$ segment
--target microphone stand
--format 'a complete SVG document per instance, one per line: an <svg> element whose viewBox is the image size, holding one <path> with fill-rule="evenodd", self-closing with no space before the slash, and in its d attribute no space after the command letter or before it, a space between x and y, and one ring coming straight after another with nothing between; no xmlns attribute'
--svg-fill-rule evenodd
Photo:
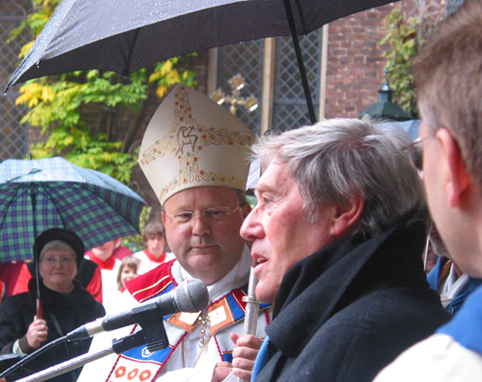
<svg viewBox="0 0 482 382"><path fill-rule="evenodd" d="M252 335L256 336L257 332L257 328L259 307L259 302L256 297L255 292L258 280L254 274L255 265L256 261L252 259L250 270L248 289L247 296L243 296L243 302L246 302L246 306L244 326L244 335ZM247 382L240 378L239 378L239 382Z"/></svg>
<svg viewBox="0 0 482 382"><path fill-rule="evenodd" d="M254 266L252 265L250 269L249 282L248 287L248 291L247 295L242 298L243 302L246 302L246 307L244 327L244 335L256 335L257 331L257 327L259 307L259 302L256 297L255 292L256 287L257 283L257 279L254 274ZM256 261L254 259L252 263Z"/></svg>
<svg viewBox="0 0 482 382"><path fill-rule="evenodd" d="M93 354L85 354L51 367L31 375L15 381L18 382L45 381L49 379L63 374L73 370L84 365L89 362L102 358L110 354L115 353L112 347L108 348Z"/></svg>
<svg viewBox="0 0 482 382"><path fill-rule="evenodd" d="M142 329L141 331L135 333L127 336L121 339L114 339L112 347L108 348L92 354L84 354L41 371L18 380L15 382L21 382L44 381L76 369L84 365L89 362L102 358L113 353L121 354L126 351L145 344L146 343L145 336Z"/></svg>

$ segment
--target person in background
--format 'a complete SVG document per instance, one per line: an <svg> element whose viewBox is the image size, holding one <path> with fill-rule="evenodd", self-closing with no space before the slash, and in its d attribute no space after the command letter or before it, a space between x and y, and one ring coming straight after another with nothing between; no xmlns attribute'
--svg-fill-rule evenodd
<svg viewBox="0 0 482 382"><path fill-rule="evenodd" d="M415 77L419 110L421 114L420 144L423 149L423 179L432 219L452 259L461 271L474 278L482 278L482 144L482 23L482 0L467 0L453 13L440 23L427 44L423 46L412 68ZM410 348L377 376L376 382L421 381L453 382L479 381L482 373L482 287L479 286L467 299L449 323L439 328L434 335Z"/></svg>
<svg viewBox="0 0 482 382"><path fill-rule="evenodd" d="M27 269L27 264L23 261L11 261L13 262L0 263L0 278L5 284L5 297L20 293L27 291L28 282L31 277ZM19 290L19 285L25 285L25 287Z"/></svg>
<svg viewBox="0 0 482 382"><path fill-rule="evenodd" d="M143 274L153 269L162 263L167 262L175 258L175 256L170 252L166 252L165 247L166 247L165 230L164 226L161 222L155 221L151 221L144 227L143 238L144 244L147 248L145 250L134 253L134 256L139 259L140 265L138 272L139 275Z"/></svg>
<svg viewBox="0 0 482 382"><path fill-rule="evenodd" d="M196 278L204 281L209 292L209 306L201 312L172 314L163 320L170 346L164 350L151 353L143 346L114 357L87 365L81 376L81 381L109 381L136 375L144 381L181 382L221 381L227 378L250 380L255 357L264 337L264 330L270 319L270 304L261 304L257 322L257 336L243 336L246 287L248 282L251 260L248 247L239 234L239 229L250 208L244 192L249 169L249 160L244 160L254 139L253 134L228 111L206 96L184 85L178 85L165 98L148 125L141 148L139 163L162 206L167 243L177 259L162 264L127 283L123 307L132 306L165 294L185 280ZM107 338L96 335L91 348L92 353L104 347ZM119 338L121 330L109 335ZM128 334L132 328L124 328Z"/></svg>
<svg viewBox="0 0 482 382"><path fill-rule="evenodd" d="M435 225L433 225L430 234L430 240L432 247L438 258L436 265L426 277L432 289L436 290L440 294L441 302L444 308L451 313L454 314L460 309L465 300L476 288L482 284L482 279L475 279L470 277L464 272L451 260L450 255L437 231Z"/></svg>
<svg viewBox="0 0 482 382"><path fill-rule="evenodd" d="M1 304L1 303L6 296L6 285L0 278L0 306Z"/></svg>
<svg viewBox="0 0 482 382"><path fill-rule="evenodd" d="M140 262L135 256L126 256L122 261L118 272L117 281L118 291L121 292L125 291L125 286L127 282L135 278L139 275L138 270Z"/></svg>
<svg viewBox="0 0 482 382"><path fill-rule="evenodd" d="M103 304L102 293L102 280L101 271L97 264L90 260L84 258L75 277L80 282L81 286L91 293L95 300ZM27 292L29 281L35 274L35 263L32 261L22 265L13 294L17 294Z"/></svg>
<svg viewBox="0 0 482 382"><path fill-rule="evenodd" d="M119 260L122 260L124 257L132 255L133 253L131 250L123 246L120 239L119 239L117 240L116 241L115 248L113 252L113 257Z"/></svg>
<svg viewBox="0 0 482 382"><path fill-rule="evenodd" d="M428 245L425 249L423 254L422 259L424 263L424 269L427 275L428 275L437 264L439 257L436 253L433 246L431 241L429 239Z"/></svg>
<svg viewBox="0 0 482 382"><path fill-rule="evenodd" d="M94 262L100 268L102 284L102 301L107 313L111 312L114 308L113 304L116 302L117 282L116 280L119 268L121 264L121 260L117 259L113 256L114 251L119 243L119 238L105 243L85 253L85 258Z"/></svg>
<svg viewBox="0 0 482 382"><path fill-rule="evenodd" d="M438 294L429 288L420 255L426 243L428 217L421 180L405 151L412 139L402 129L392 126L380 131L369 120L349 119L333 119L260 139L254 150L261 161L262 174L255 189L258 203L245 220L241 229L241 236L252 242L251 255L256 262L254 273L258 280L256 295L260 302L274 302L273 320L266 330L268 336L256 360L253 378L256 382L272 381L366 382L405 349L431 334L452 316L441 307Z"/></svg>
<svg viewBox="0 0 482 382"><path fill-rule="evenodd" d="M129 249L121 245L121 241L120 239L116 239L112 241L113 243L112 255L111 256L116 259L121 260L125 257L133 254L133 252ZM89 256L93 253L91 249L90 251L86 252L86 255ZM98 247L100 252L101 250L102 252L102 247L108 243L104 243L104 244ZM109 245L110 248L110 243Z"/></svg>
<svg viewBox="0 0 482 382"><path fill-rule="evenodd" d="M78 269L83 260L84 248L81 240L72 232L58 228L53 228L44 232L36 239L33 251L35 256L39 259L40 294L43 310L43 318L37 317L36 303L37 297L37 281L34 277L29 283L29 291L8 297L0 307L0 343L1 353L18 353L29 354L38 349L42 346L59 338L82 325L105 315L105 310L99 302L95 301L91 294L86 291L75 278ZM85 353L88 351L91 340L65 342L51 348L28 363L17 372L7 377L7 380L15 380ZM79 369L49 380L61 382L75 382L81 370Z"/></svg>

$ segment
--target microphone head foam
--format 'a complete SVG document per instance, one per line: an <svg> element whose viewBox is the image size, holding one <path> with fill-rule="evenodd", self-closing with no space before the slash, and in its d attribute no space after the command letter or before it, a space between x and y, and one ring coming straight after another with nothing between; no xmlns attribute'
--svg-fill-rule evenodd
<svg viewBox="0 0 482 382"><path fill-rule="evenodd" d="M176 289L176 295L175 299L180 311L185 312L198 312L208 307L209 301L209 293L203 281L196 279L190 279L182 282Z"/></svg>

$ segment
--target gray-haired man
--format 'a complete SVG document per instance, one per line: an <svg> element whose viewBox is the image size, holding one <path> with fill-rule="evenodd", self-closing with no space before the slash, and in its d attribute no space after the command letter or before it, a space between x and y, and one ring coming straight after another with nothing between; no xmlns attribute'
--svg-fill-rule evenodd
<svg viewBox="0 0 482 382"><path fill-rule="evenodd" d="M437 293L428 287L421 259L426 237L426 209L420 177L405 152L411 142L405 132L395 129L379 131L368 121L352 119L335 119L262 139L254 150L261 160L263 172L255 191L259 203L245 220L241 229L242 236L252 242L251 255L257 262L255 273L258 279L256 294L261 302L275 302L273 322L265 329L270 338L256 359L255 374L265 358L266 362L255 381L367 381L406 348L429 335L451 317L442 309Z"/></svg>

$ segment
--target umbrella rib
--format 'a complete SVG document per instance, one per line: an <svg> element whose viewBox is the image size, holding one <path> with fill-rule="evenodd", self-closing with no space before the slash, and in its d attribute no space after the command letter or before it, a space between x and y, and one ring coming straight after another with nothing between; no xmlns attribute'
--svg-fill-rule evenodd
<svg viewBox="0 0 482 382"><path fill-rule="evenodd" d="M132 47L129 51L129 54L128 59L126 63L126 68L123 74L123 76L127 76L129 73L131 64L131 60L134 49L134 47L136 44L140 30L140 28L137 28L135 32L135 37L133 42Z"/></svg>
<svg viewBox="0 0 482 382"><path fill-rule="evenodd" d="M310 88L308 82L299 42L299 41L293 16L290 0L284 0L285 9L293 43L297 59L299 69L300 73L305 97L307 105L309 117L312 125L316 123L316 117L314 109L313 101Z"/></svg>
<svg viewBox="0 0 482 382"><path fill-rule="evenodd" d="M40 183L43 187L43 188L49 199L53 205L57 213L58 217L62 224L64 229L67 229L62 214L59 212L61 212L55 200L48 190L49 187L47 187L44 184ZM51 183L53 182L48 182Z"/></svg>

